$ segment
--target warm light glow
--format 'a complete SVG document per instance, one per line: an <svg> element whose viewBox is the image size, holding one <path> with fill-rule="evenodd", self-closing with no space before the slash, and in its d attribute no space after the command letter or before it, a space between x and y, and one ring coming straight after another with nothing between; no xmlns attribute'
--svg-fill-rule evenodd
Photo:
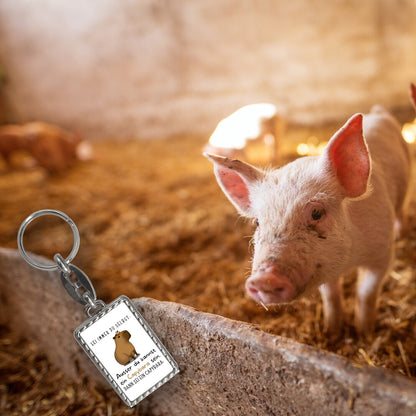
<svg viewBox="0 0 416 416"><path fill-rule="evenodd" d="M416 140L416 119L411 123L405 123L402 129L402 133L404 140L408 143L414 143Z"/></svg>
<svg viewBox="0 0 416 416"><path fill-rule="evenodd" d="M276 107L271 104L261 103L244 106L226 118L220 121L210 138L209 142L213 147L233 149L241 149L245 147L247 140L258 138L262 131L262 121L269 119L276 115Z"/></svg>
<svg viewBox="0 0 416 416"><path fill-rule="evenodd" d="M307 139L307 143L300 143L297 147L297 153L301 156L309 155L310 156L318 156L322 154L327 144L327 142L319 142L319 139L314 136L312 136Z"/></svg>
<svg viewBox="0 0 416 416"><path fill-rule="evenodd" d="M309 152L309 148L308 144L304 143L302 143L297 146L297 153L302 156L307 155Z"/></svg>
<svg viewBox="0 0 416 416"><path fill-rule="evenodd" d="M318 146L316 150L318 155L324 154L323 153L326 147L328 142L324 141L326 142L321 142Z"/></svg>

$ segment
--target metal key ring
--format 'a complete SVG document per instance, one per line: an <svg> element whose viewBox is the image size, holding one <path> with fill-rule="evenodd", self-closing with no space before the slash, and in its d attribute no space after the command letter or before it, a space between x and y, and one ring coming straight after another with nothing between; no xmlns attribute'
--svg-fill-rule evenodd
<svg viewBox="0 0 416 416"><path fill-rule="evenodd" d="M23 235L26 228L33 220L37 218L42 216L49 215L57 216L67 222L70 226L73 232L74 238L74 244L72 249L69 255L65 260L66 263L70 263L74 258L78 251L80 244L80 238L78 230L75 224L69 216L62 212L57 210L49 209L45 209L33 213L26 218L22 223L19 229L17 238L18 248L23 258L31 265L36 268L43 270L54 270L59 269L58 264L50 265L46 265L38 263L29 256L25 250L23 243Z"/></svg>

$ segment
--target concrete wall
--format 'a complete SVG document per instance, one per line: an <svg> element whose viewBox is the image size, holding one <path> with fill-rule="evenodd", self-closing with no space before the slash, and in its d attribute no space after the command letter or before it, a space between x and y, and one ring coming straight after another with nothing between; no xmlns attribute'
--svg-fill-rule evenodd
<svg viewBox="0 0 416 416"><path fill-rule="evenodd" d="M210 134L219 120L242 105L265 100L277 104L292 122L312 123L345 118L354 112L367 110L374 103L381 103L390 107L408 104L408 83L416 80L416 2L412 0L294 0L290 1L276 0L198 0L190 1L168 0L0 0L0 63L7 73L7 83L2 87L9 119L19 121L41 119L84 131L88 137L161 137L178 134Z"/></svg>

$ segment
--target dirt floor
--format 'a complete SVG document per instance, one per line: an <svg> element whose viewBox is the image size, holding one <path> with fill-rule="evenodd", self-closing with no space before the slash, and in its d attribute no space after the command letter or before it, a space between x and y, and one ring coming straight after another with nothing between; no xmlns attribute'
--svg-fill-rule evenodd
<svg viewBox="0 0 416 416"><path fill-rule="evenodd" d="M99 298L109 301L123 293L132 298L143 296L186 304L200 310L251 323L265 331L294 339L344 356L361 366L369 365L387 368L408 377L416 377L416 198L411 203L410 227L407 236L398 242L394 271L384 285L381 296L376 331L369 341L358 339L353 324L353 311L355 283L352 275L345 280L347 320L343 338L335 344L330 344L323 332L322 305L319 296L289 305L266 310L245 296L244 282L250 271L250 239L255 227L249 222L241 219L220 190L213 176L211 164L200 155L204 141L195 137L147 142L139 141L124 142L106 141L93 144L95 159L89 162L77 162L72 168L60 175L50 175L41 168L24 169L18 156L12 169L0 164L0 247L16 248L16 234L22 220L38 209L51 208L64 211L74 220L80 230L81 248L73 263L85 271L94 283ZM4 326L0 333L0 414L60 415L140 415L140 408L128 409L111 393L98 391L85 380L76 385L68 383L62 374L51 366L33 344L21 339ZM72 246L72 233L68 225L58 219L43 217L25 231L25 248L51 258L57 251L66 257ZM256 155L249 161L264 165L265 160ZM287 161L294 157L287 146L283 159ZM309 132L300 130L300 141Z"/></svg>

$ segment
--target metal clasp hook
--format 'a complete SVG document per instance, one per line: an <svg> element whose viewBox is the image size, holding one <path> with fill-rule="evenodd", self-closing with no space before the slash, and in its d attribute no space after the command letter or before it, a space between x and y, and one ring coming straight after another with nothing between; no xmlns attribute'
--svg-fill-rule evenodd
<svg viewBox="0 0 416 416"><path fill-rule="evenodd" d="M61 282L69 295L76 301L82 305L85 306L87 315L92 316L94 310L105 306L104 302L100 300L97 300L95 290L88 276L79 268L65 261L60 254L55 254L54 259L57 264L60 271Z"/></svg>
<svg viewBox="0 0 416 416"><path fill-rule="evenodd" d="M55 254L54 259L58 266L60 273L62 283L65 289L72 298L76 301L86 307L87 303L83 296L87 291L90 297L94 302L96 299L96 295L95 290L89 278L82 270L75 266L71 264L66 262L60 254Z"/></svg>

